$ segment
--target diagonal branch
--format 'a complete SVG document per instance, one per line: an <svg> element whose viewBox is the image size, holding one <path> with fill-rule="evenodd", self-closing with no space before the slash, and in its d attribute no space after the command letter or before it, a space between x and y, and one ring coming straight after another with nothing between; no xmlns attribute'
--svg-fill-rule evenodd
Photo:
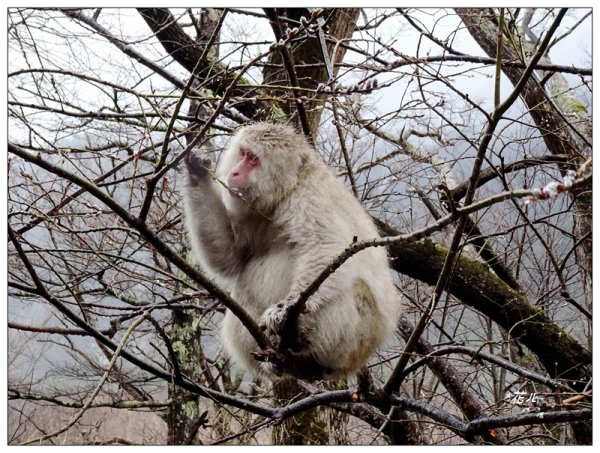
<svg viewBox="0 0 600 453"><path fill-rule="evenodd" d="M151 244L167 259L180 269L189 277L201 285L236 315L263 349L270 345L264 334L249 314L225 292L161 240L143 221L129 212L94 184L70 172L43 159L40 155L36 155L10 143L8 148L10 152L46 170L78 185L83 188L93 196L110 208L113 212L134 229Z"/></svg>

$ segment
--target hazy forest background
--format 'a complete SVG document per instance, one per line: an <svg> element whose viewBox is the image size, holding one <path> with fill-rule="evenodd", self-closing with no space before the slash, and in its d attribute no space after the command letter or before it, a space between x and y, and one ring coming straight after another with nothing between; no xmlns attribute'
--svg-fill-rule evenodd
<svg viewBox="0 0 600 453"><path fill-rule="evenodd" d="M592 100L591 9L519 8L473 9L161 9L8 9L8 356L8 444L491 444L558 445L591 443L592 259ZM263 120L292 123L313 141L320 156L354 193L390 240L388 253L405 312L393 339L371 359L372 392L356 392L356 382L294 382L283 385L254 381L229 362L220 349L217 332L225 307L204 288L211 288L201 269L195 268L182 222L179 166L184 150L201 145L215 157L238 125Z"/></svg>

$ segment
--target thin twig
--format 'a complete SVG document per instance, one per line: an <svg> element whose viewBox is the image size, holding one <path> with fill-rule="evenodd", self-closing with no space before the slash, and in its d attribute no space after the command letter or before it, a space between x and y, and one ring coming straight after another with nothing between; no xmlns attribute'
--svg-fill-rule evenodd
<svg viewBox="0 0 600 453"><path fill-rule="evenodd" d="M384 386L384 392L389 394L400 386L402 376L418 338L422 335L440 300L458 257L459 246L466 223L466 217L461 216L458 220L454 234L441 271L431 297L431 301L427 310L419 320L411 336L406 343L404 353L400 358L390 377ZM482 165L494 131L502 116L516 100L525 86L533 71L533 67L543 55L551 38L558 27L567 10L562 9L547 33L543 41L516 86L506 100L495 108L481 141L473 167L468 188L465 197L465 206L469 207L473 201Z"/></svg>
<svg viewBox="0 0 600 453"><path fill-rule="evenodd" d="M169 137L178 118L178 114L192 87L196 79L196 75L203 66L206 58L219 33L227 12L226 8L222 13L214 30L209 40L206 44L199 60L197 61L188 81L184 87L175 106L166 130L159 161L156 166L154 174L146 182L146 193L139 215L140 219L145 221L149 212L151 204L154 198L154 191L158 183L164 174L161 170L165 165L167 157L169 153Z"/></svg>
<svg viewBox="0 0 600 453"><path fill-rule="evenodd" d="M23 442L21 445L27 445L35 443L39 443L56 436L66 431L77 423L89 408L100 391L102 387L107 380L113 367L115 364L130 336L135 330L145 319L148 314L145 313L134 321L124 334L121 340L114 351L111 359L103 375L92 393L79 411L66 425L51 433Z"/></svg>

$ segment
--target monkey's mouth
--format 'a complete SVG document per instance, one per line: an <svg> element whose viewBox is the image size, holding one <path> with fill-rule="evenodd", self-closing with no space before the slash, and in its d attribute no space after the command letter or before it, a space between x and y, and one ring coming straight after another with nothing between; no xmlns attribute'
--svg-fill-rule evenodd
<svg viewBox="0 0 600 453"><path fill-rule="evenodd" d="M247 188L238 187L234 186L229 186L229 193L232 197L240 199L247 199L249 194L249 189Z"/></svg>
<svg viewBox="0 0 600 453"><path fill-rule="evenodd" d="M233 188L230 193L231 193L231 195L237 198L244 198L247 193L248 192L237 188Z"/></svg>
<svg viewBox="0 0 600 453"><path fill-rule="evenodd" d="M242 198L248 195L248 188L246 187L240 187L230 184L226 187L230 195L235 198Z"/></svg>

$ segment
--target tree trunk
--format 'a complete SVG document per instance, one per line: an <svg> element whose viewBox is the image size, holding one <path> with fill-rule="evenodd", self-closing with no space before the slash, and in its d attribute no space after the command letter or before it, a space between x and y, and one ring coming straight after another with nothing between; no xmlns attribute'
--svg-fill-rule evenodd
<svg viewBox="0 0 600 453"><path fill-rule="evenodd" d="M200 348L201 324L193 321L198 319L198 312L194 310L173 310L172 325L170 338L172 347L177 358L180 371L193 381L200 382L202 376L201 363L202 352ZM170 384L168 390L170 402L167 413L168 445L182 445L199 444L195 439L201 417L201 413L199 405L199 396L176 385Z"/></svg>
<svg viewBox="0 0 600 453"><path fill-rule="evenodd" d="M329 77L328 71L324 64L323 53L317 37L312 37L301 41L292 48L293 59L297 66L296 73L300 88L316 89L319 83L327 82ZM332 18L328 20L327 35L334 39L327 42L327 49L332 65L343 60L346 50L343 46L336 46L335 42L339 42L351 38L355 29L361 8L336 8L332 13ZM276 68L267 66L263 72L264 84L289 85L288 75L283 67L281 54L277 52L272 54L269 63L280 66ZM305 106L312 137L316 135L323 109L324 97L311 94ZM311 13L305 8L277 8L276 13L298 22L301 17L309 18ZM289 115L295 114L295 105L288 103L278 105ZM337 75L339 67L333 66L333 77ZM290 23L288 28L294 28L294 23ZM289 24L282 22L285 28ZM335 49L336 54L332 55Z"/></svg>
<svg viewBox="0 0 600 453"><path fill-rule="evenodd" d="M322 407L301 414L275 427L273 433L273 444L278 445L343 445L348 443L347 421L349 416L338 411ZM296 73L300 87L305 88L316 89L317 85L328 80L328 71L323 65L323 57L318 38L310 38L301 41L291 49L293 59L297 66ZM337 40L350 38L355 29L360 9L350 8L341 8L335 10L329 24L327 34ZM283 68L282 55L278 52L272 54L269 62L281 66L278 68L266 67L263 73L265 84L289 85L288 76ZM312 97L305 105L311 135L315 136L319 126L324 100L318 97ZM295 380L288 380L279 383L275 388L275 396L276 404L293 399L300 391ZM298 22L301 17L310 18L310 11L305 8L278 8L275 13ZM280 104L279 107L291 116L296 113L295 106L288 104ZM345 48L338 46L337 53L332 60L340 62L345 54ZM334 49L334 44L330 41L327 45L330 56ZM305 64L320 64L320 66L301 67ZM289 23L289 29L295 26ZM334 76L338 69L334 68ZM288 24L283 23L284 29Z"/></svg>
<svg viewBox="0 0 600 453"><path fill-rule="evenodd" d="M272 437L273 445L330 445L330 433L328 429L328 408L324 407L317 407L317 408L306 411L288 419L273 428ZM287 379L278 382L274 387L274 404L277 406L284 406L296 397L303 394L295 379Z"/></svg>
<svg viewBox="0 0 600 453"><path fill-rule="evenodd" d="M174 310L172 318L171 343L178 360L181 372L196 382L201 382L202 376L202 366L206 364L201 360L204 356L201 347L202 324L200 311L194 310ZM171 401L168 410L168 444L173 445L197 444L196 434L204 419L200 410L198 396L176 385L169 385L169 397ZM199 33L194 47L202 51L215 31L219 16L218 10L210 9L203 9L199 15L198 26ZM188 115L201 118L208 114L194 99L190 104ZM189 125L186 141L188 145L194 138L198 131L198 125L194 123ZM218 56L215 45L207 54L207 61L214 61ZM192 86L197 89L201 89L200 84L197 79ZM152 10L156 16L156 10Z"/></svg>

